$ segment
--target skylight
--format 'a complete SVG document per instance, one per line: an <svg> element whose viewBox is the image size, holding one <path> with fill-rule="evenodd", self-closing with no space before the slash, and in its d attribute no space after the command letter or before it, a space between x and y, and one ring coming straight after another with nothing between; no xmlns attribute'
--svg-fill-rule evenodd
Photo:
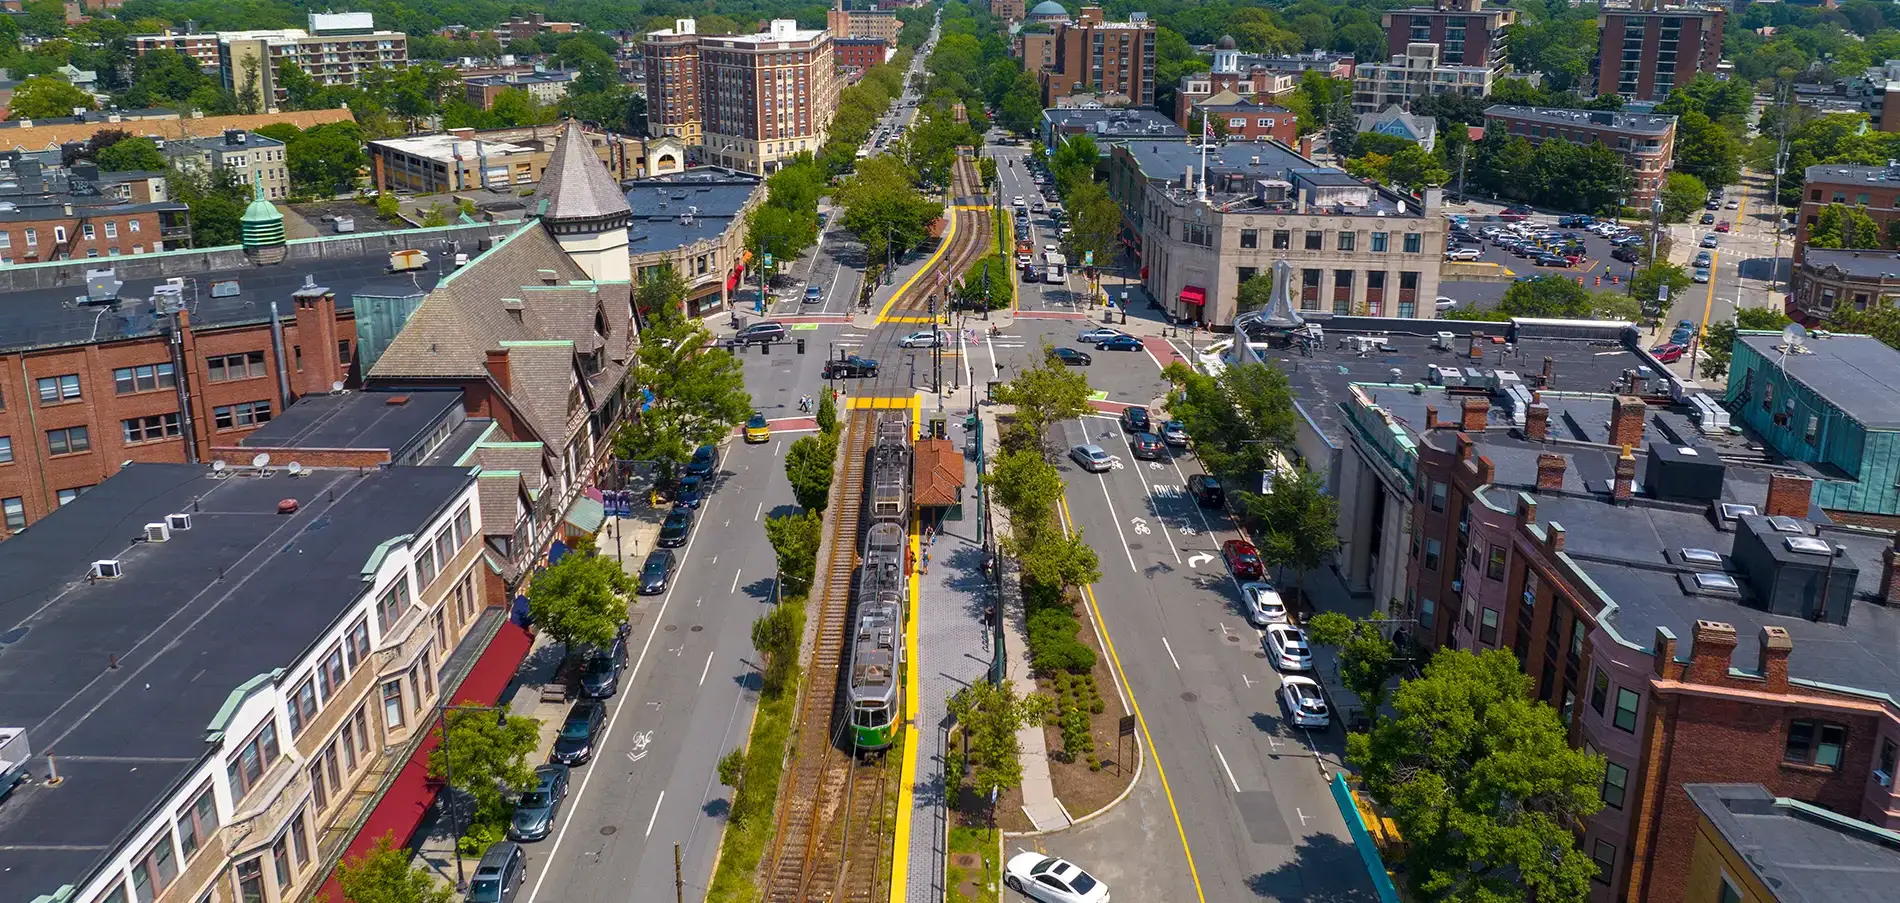
<svg viewBox="0 0 1900 903"><path fill-rule="evenodd" d="M1721 561L1720 555L1713 550L1698 548L1682 548L1679 554L1683 560L1694 563L1701 564L1719 565Z"/></svg>
<svg viewBox="0 0 1900 903"><path fill-rule="evenodd" d="M1718 573L1699 573L1694 575L1694 579L1698 588L1706 590L1739 590L1738 584L1735 579L1730 575Z"/></svg>
<svg viewBox="0 0 1900 903"><path fill-rule="evenodd" d="M1769 517L1769 522L1773 529L1782 533L1798 534L1803 532L1800 522L1792 517L1781 515Z"/></svg>
<svg viewBox="0 0 1900 903"><path fill-rule="evenodd" d="M1722 503L1720 509L1723 518L1732 520L1747 515L1755 515L1759 513L1755 505L1739 503Z"/></svg>
<svg viewBox="0 0 1900 903"><path fill-rule="evenodd" d="M1814 554L1831 555L1833 551L1831 544L1824 540L1818 538L1805 536L1793 536L1786 539L1786 543L1791 550L1798 552Z"/></svg>

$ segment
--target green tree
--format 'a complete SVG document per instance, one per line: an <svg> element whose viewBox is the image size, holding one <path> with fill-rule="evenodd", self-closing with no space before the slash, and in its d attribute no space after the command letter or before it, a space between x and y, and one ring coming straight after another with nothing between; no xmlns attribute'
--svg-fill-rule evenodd
<svg viewBox="0 0 1900 903"><path fill-rule="evenodd" d="M1699 370L1703 380L1718 380L1726 375L1732 358L1733 344L1739 330L1779 331L1791 322L1781 311L1770 308L1741 308L1736 311L1733 322L1711 322L1702 340Z"/></svg>
<svg viewBox="0 0 1900 903"><path fill-rule="evenodd" d="M1304 573L1322 565L1339 546L1337 533L1338 501L1324 491L1323 478L1301 464L1292 472L1281 471L1271 475L1269 491L1263 495L1245 491L1236 492L1241 507L1260 528L1262 542L1260 552L1267 563L1284 571L1290 569L1294 575L1296 588L1303 588Z"/></svg>
<svg viewBox="0 0 1900 903"><path fill-rule="evenodd" d="M1703 209L1710 193L1701 180L1687 173L1669 172L1660 194L1663 202L1663 218L1665 222L1674 223L1687 222L1694 215Z"/></svg>
<svg viewBox="0 0 1900 903"><path fill-rule="evenodd" d="M740 362L726 349L709 347L712 338L700 321L687 318L682 309L686 288L683 279L669 265L638 287L637 304L643 324L629 384L646 390L654 396L651 405L622 427L615 443L617 456L656 463L669 479L699 446L720 441L751 415L753 404L745 388Z"/></svg>
<svg viewBox="0 0 1900 903"><path fill-rule="evenodd" d="M536 627L561 643L570 654L575 646L604 646L611 641L620 624L628 618L628 603L635 585L616 559L576 550L542 571L529 586L528 597L530 611Z"/></svg>
<svg viewBox="0 0 1900 903"><path fill-rule="evenodd" d="M1400 673L1401 665L1395 646L1382 632L1377 623L1352 619L1338 612L1328 611L1316 614L1306 622L1305 628L1313 643L1333 647L1338 655L1340 680L1358 697L1365 712L1376 723L1384 703L1387 683Z"/></svg>
<svg viewBox="0 0 1900 903"><path fill-rule="evenodd" d="M970 787L980 796L988 798L1002 790L1020 786L1023 775L1018 732L1023 728L1046 721L1054 707L1050 697L1035 693L1019 694L1013 681L1004 680L1000 685L980 680L959 690L948 700L948 710L967 739L969 751ZM961 784L962 775L953 775L950 780Z"/></svg>
<svg viewBox="0 0 1900 903"><path fill-rule="evenodd" d="M1422 191L1426 187L1442 186L1450 180L1450 173L1441 162L1417 145L1408 143L1390 158L1385 171L1390 183L1415 193Z"/></svg>
<svg viewBox="0 0 1900 903"><path fill-rule="evenodd" d="M1877 306L1870 306L1866 311L1860 311L1844 305L1837 305L1836 313L1830 325L1839 331L1869 335L1892 347L1900 349L1900 308L1890 303L1884 303Z"/></svg>
<svg viewBox="0 0 1900 903"><path fill-rule="evenodd" d="M716 769L717 776L722 786L733 788L735 792L739 790L744 774L745 758L745 750L740 747L735 747L719 760Z"/></svg>
<svg viewBox="0 0 1900 903"><path fill-rule="evenodd" d="M280 61L274 74L275 85L285 90L286 96L283 107L290 110L303 110L317 108L324 87L290 59Z"/></svg>
<svg viewBox="0 0 1900 903"><path fill-rule="evenodd" d="M393 832L377 839L373 849L359 856L347 859L338 866L337 879L343 898L358 903L452 903L456 896L450 885L437 882L434 872L429 866L413 862L408 848L392 845Z"/></svg>
<svg viewBox="0 0 1900 903"><path fill-rule="evenodd" d="M428 773L433 778L450 780L451 786L473 801L474 816L464 824L465 834L474 833L465 829L483 825L497 825L505 819L511 807L506 793L531 789L536 778L528 759L539 743L539 722L533 718L514 716L499 718L494 710L445 711L441 724L433 728L441 742L429 752Z"/></svg>
<svg viewBox="0 0 1900 903"><path fill-rule="evenodd" d="M316 125L306 130L287 146L285 160L289 175L297 193L321 196L330 196L353 190L359 174L368 163L363 131L352 121Z"/></svg>
<svg viewBox="0 0 1900 903"><path fill-rule="evenodd" d="M766 614L756 619L752 625L752 638L755 648L767 660L762 676L761 692L768 697L777 697L795 688L799 669L799 654L803 628L803 605L794 603L776 605Z"/></svg>
<svg viewBox="0 0 1900 903"><path fill-rule="evenodd" d="M775 554L780 584L778 588L781 596L802 597L808 593L814 582L816 561L822 537L823 513L821 509L808 509L802 512L770 516L765 519L766 534Z"/></svg>
<svg viewBox="0 0 1900 903"><path fill-rule="evenodd" d="M1005 448L1026 448L1047 452L1047 428L1058 422L1079 417L1091 410L1090 401L1093 392L1084 373L1054 360L1045 347L1043 360L1035 366L1020 370L1015 378L996 388L994 396L997 403L1015 406L1014 417L1005 430L1002 438Z"/></svg>
<svg viewBox="0 0 1900 903"><path fill-rule="evenodd" d="M1740 180L1741 144L1733 133L1701 112L1691 110L1678 118L1674 169L1696 176L1706 185L1731 185Z"/></svg>
<svg viewBox="0 0 1900 903"><path fill-rule="evenodd" d="M1861 209L1836 203L1823 207L1810 227L1808 246L1819 248L1839 248L1868 249L1881 247L1881 235L1878 225Z"/></svg>
<svg viewBox="0 0 1900 903"><path fill-rule="evenodd" d="M845 209L838 222L865 246L868 261L882 261L888 252L906 250L920 245L929 235L930 225L943 215L943 206L924 197L914 186L915 173L892 155L878 155L859 161L854 174L837 186L832 198Z"/></svg>
<svg viewBox="0 0 1900 903"><path fill-rule="evenodd" d="M219 247L238 244L240 236L240 219L252 196L247 187L238 183L228 169L206 171L199 169L181 171L174 168L167 172L168 195L174 200L186 204L190 214L192 246L198 248Z"/></svg>
<svg viewBox="0 0 1900 903"><path fill-rule="evenodd" d="M1631 278L1630 293L1641 302L1644 310L1660 316L1667 312L1679 295L1693 284L1693 280L1682 267L1666 262L1657 262L1637 271ZM1667 291L1667 302L1660 301L1663 290Z"/></svg>
<svg viewBox="0 0 1900 903"><path fill-rule="evenodd" d="M1273 286L1270 273L1261 273L1248 278L1237 286L1237 312L1244 312L1263 309L1271 302Z"/></svg>
<svg viewBox="0 0 1900 903"><path fill-rule="evenodd" d="M96 161L102 170L115 172L128 171L161 171L166 169L169 161L150 139L140 137L126 139L115 143L96 154Z"/></svg>
<svg viewBox="0 0 1900 903"><path fill-rule="evenodd" d="M1119 239L1122 229L1122 211L1100 183L1090 181L1077 184L1068 197L1068 209L1073 230L1069 240L1075 256L1073 263L1080 265L1084 259L1092 259L1096 267L1110 267L1118 257Z"/></svg>
<svg viewBox="0 0 1900 903"><path fill-rule="evenodd" d="M828 389L821 392L815 419L820 430L826 433L836 433L839 425L837 410L837 404L832 391Z"/></svg>
<svg viewBox="0 0 1900 903"><path fill-rule="evenodd" d="M1499 306L1500 310L1512 317L1545 318L1587 318L1589 307L1589 293L1580 285L1568 278L1554 276L1536 278L1512 284L1507 290Z"/></svg>
<svg viewBox="0 0 1900 903"><path fill-rule="evenodd" d="M1048 170L1060 196L1067 204L1077 186L1093 181L1094 169L1100 158L1100 150L1093 137L1084 134L1067 136L1053 151L1048 162Z"/></svg>
<svg viewBox="0 0 1900 903"><path fill-rule="evenodd" d="M1370 733L1348 735L1348 758L1361 772L1371 797L1393 816L1407 842L1407 872L1415 899L1469 903L1527 899L1579 901L1588 897L1598 868L1576 845L1575 825L1602 807L1603 758L1573 748L1556 710L1531 699L1532 683L1509 651L1444 650L1435 655L1419 679L1402 682L1393 697L1394 716L1380 721Z"/></svg>
<svg viewBox="0 0 1900 903"><path fill-rule="evenodd" d="M70 117L75 109L93 110L97 103L89 93L55 77L42 75L27 78L14 89L9 106L8 120L25 120Z"/></svg>
<svg viewBox="0 0 1900 903"><path fill-rule="evenodd" d="M158 48L134 57L131 64L131 84L121 99L125 105L134 108L173 106L183 102L197 90L215 83L194 60L173 50Z"/></svg>
<svg viewBox="0 0 1900 903"><path fill-rule="evenodd" d="M1003 538L1002 549L1020 562L1024 581L1064 590L1091 584L1100 580L1099 558L1094 548L1085 541L1079 528L1070 534L1052 523L1037 525L1011 521L1011 535Z"/></svg>
<svg viewBox="0 0 1900 903"><path fill-rule="evenodd" d="M1035 448L1005 450L991 459L988 481L997 501L1006 509L1012 521L1030 525L1045 523L1053 519L1057 503L1063 492L1063 482L1057 469Z"/></svg>
<svg viewBox="0 0 1900 903"><path fill-rule="evenodd" d="M775 260L791 261L816 239L816 219L800 211L769 203L756 206L747 217L747 248L759 253L772 255Z"/></svg>
<svg viewBox="0 0 1900 903"><path fill-rule="evenodd" d="M1280 369L1262 363L1227 367L1216 377L1207 376L1177 361L1162 372L1172 386L1165 403L1168 414L1184 424L1189 434L1196 438L1196 453L1210 472L1230 478L1257 474L1271 470L1280 450L1292 447L1297 417L1289 384Z"/></svg>
<svg viewBox="0 0 1900 903"><path fill-rule="evenodd" d="M821 512L827 507L829 489L831 485L838 441L836 434L822 432L816 435L800 437L788 447L785 459L785 468L795 499L800 506L808 511Z"/></svg>

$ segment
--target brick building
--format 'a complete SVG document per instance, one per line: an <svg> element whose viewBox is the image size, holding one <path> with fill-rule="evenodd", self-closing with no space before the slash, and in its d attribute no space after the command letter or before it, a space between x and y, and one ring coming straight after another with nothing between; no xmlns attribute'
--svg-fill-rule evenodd
<svg viewBox="0 0 1900 903"><path fill-rule="evenodd" d="M887 46L894 47L903 24L896 18L894 9L876 7L861 3L855 7L847 7L847 0L836 0L832 8L827 11L827 30L834 39L844 38L871 39L883 41Z"/></svg>
<svg viewBox="0 0 1900 903"><path fill-rule="evenodd" d="M446 132L372 141L367 144L372 183L379 190L399 190L425 194L534 184L542 180L554 156L562 131L558 125L541 125L489 130L453 129ZM617 182L683 169L684 143L591 131L583 131L583 136ZM649 159L649 154L672 160Z"/></svg>
<svg viewBox="0 0 1900 903"><path fill-rule="evenodd" d="M1031 73L1044 73L1055 67L1055 34L1049 31L1037 32L1022 31L1016 36L1015 47L1015 56L1022 61L1024 68Z"/></svg>
<svg viewBox="0 0 1900 903"><path fill-rule="evenodd" d="M1573 110L1554 108L1494 105L1485 109L1485 130L1502 130L1536 145L1554 139L1577 144L1599 143L1621 155L1630 176L1627 206L1646 208L1659 193L1673 162L1677 117L1663 114Z"/></svg>
<svg viewBox="0 0 1900 903"><path fill-rule="evenodd" d="M1388 38L1388 55L1403 56L1408 44L1431 43L1441 45L1443 61L1449 65L1486 67L1501 75L1511 69L1507 56L1507 29L1517 21L1517 11L1507 6L1485 7L1482 0L1434 0L1433 6L1396 7L1384 13L1383 22Z"/></svg>
<svg viewBox="0 0 1900 903"><path fill-rule="evenodd" d="M834 64L838 72L856 71L860 73L885 62L892 53L891 47L879 38L834 38Z"/></svg>
<svg viewBox="0 0 1900 903"><path fill-rule="evenodd" d="M1660 0L1638 0L1630 6L1603 6L1597 15L1600 34L1596 94L1617 94L1628 100L1661 102L1676 86L1688 84L1699 73L1715 74L1721 59L1722 35L1728 11L1718 7L1668 5Z"/></svg>
<svg viewBox="0 0 1900 903"><path fill-rule="evenodd" d="M1891 224L1900 218L1900 162L1884 165L1817 164L1806 168L1792 257L1797 266L1803 259L1808 235L1823 208L1831 204L1840 204L1855 208L1873 219L1881 235L1887 235Z"/></svg>
<svg viewBox="0 0 1900 903"><path fill-rule="evenodd" d="M190 232L188 207L163 196L162 177L118 180L108 191L95 165L81 163L70 172L47 172L35 161L23 160L15 164L8 177L15 187L0 190L0 264L48 262L142 254L188 245ZM148 198L155 182L160 195L145 201L137 196L142 188Z"/></svg>
<svg viewBox="0 0 1900 903"><path fill-rule="evenodd" d="M1858 312L1890 305L1900 296L1900 259L1894 252L1881 249L1860 250L1808 248L1803 251L1790 279L1785 311L1792 319L1816 326L1823 324L1844 306Z"/></svg>
<svg viewBox="0 0 1900 903"><path fill-rule="evenodd" d="M648 132L650 136L675 138L697 149L702 143L702 77L699 40L694 19L677 19L673 28L647 32L644 46L645 81L648 100Z"/></svg>
<svg viewBox="0 0 1900 903"><path fill-rule="evenodd" d="M1155 98L1156 26L1144 13L1132 13L1129 22L1105 22L1101 7L1084 6L1077 20L1056 25L1054 37L1054 67L1040 74L1044 107L1058 106L1061 98L1079 94L1125 98L1127 106L1153 106Z"/></svg>
<svg viewBox="0 0 1900 903"><path fill-rule="evenodd" d="M542 13L532 12L524 16L512 16L493 30L494 36L505 43L523 43L532 40L542 34L571 34L583 30L583 26L576 22L548 21Z"/></svg>
<svg viewBox="0 0 1900 903"><path fill-rule="evenodd" d="M141 56L154 50L161 49L171 50L183 54L198 63L200 67L210 72L216 72L219 64L218 37L217 33L179 33L168 30L161 33L128 36L134 56Z"/></svg>
<svg viewBox="0 0 1900 903"><path fill-rule="evenodd" d="M1174 120L1185 128L1189 127L1195 109L1207 104L1228 106L1240 102L1271 106L1296 90L1300 76L1297 72L1270 69L1262 66L1245 67L1233 36L1224 36L1215 46L1210 71L1184 75L1177 84Z"/></svg>
<svg viewBox="0 0 1900 903"><path fill-rule="evenodd" d="M1007 22L1016 22L1022 20L1026 14L1026 5L1025 0L989 0L988 8L992 15Z"/></svg>
<svg viewBox="0 0 1900 903"><path fill-rule="evenodd" d="M1274 141L1290 146L1298 142L1298 126L1296 113L1284 107L1257 103L1243 98L1224 103L1218 97L1194 107L1194 112L1207 117L1221 129L1228 140L1245 142Z"/></svg>
<svg viewBox="0 0 1900 903"><path fill-rule="evenodd" d="M832 36L828 31L800 29L794 19L773 20L767 31L744 35L700 36L703 140L707 162L766 175L776 170L782 160L804 152L815 152L826 142L841 86L836 75Z"/></svg>

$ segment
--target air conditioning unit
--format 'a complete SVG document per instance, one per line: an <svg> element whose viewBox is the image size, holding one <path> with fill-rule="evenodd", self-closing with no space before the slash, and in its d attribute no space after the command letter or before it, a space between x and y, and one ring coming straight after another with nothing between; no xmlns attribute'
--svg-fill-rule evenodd
<svg viewBox="0 0 1900 903"><path fill-rule="evenodd" d="M157 543L169 541L171 529L168 523L161 522L155 522L144 525L145 541Z"/></svg>
<svg viewBox="0 0 1900 903"><path fill-rule="evenodd" d="M1463 585L1462 579L1454 579L1452 583L1452 589L1454 593L1458 593L1462 591Z"/></svg>
<svg viewBox="0 0 1900 903"><path fill-rule="evenodd" d="M191 516L189 512L167 515L167 524L172 531L186 531L191 529L192 523Z"/></svg>
<svg viewBox="0 0 1900 903"><path fill-rule="evenodd" d="M1884 787L1890 787L1892 784L1892 775L1883 770L1876 769L1873 773L1874 778L1878 784Z"/></svg>
<svg viewBox="0 0 1900 903"><path fill-rule="evenodd" d="M121 562L116 559L95 560L90 567L90 576L97 579L118 579L122 574Z"/></svg>

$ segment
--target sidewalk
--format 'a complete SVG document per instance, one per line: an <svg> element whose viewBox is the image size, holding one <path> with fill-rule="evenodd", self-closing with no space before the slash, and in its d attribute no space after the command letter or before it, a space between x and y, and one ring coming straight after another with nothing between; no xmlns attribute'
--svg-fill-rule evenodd
<svg viewBox="0 0 1900 903"><path fill-rule="evenodd" d="M913 829L910 835L907 898L912 903L941 903L945 895L947 821L949 817L945 768L946 740L951 721L947 709L948 698L963 687L986 679L991 659L988 633L983 621L985 608L992 604L982 565L984 552L978 541L978 509L974 489L977 477L974 456L966 455L963 518L943 521L932 538L924 545L923 569L919 579L919 596L913 615L917 620L917 659L912 665L919 684L916 743L920 744L913 807ZM963 430L961 418L951 417L950 439L965 449L973 438Z"/></svg>

